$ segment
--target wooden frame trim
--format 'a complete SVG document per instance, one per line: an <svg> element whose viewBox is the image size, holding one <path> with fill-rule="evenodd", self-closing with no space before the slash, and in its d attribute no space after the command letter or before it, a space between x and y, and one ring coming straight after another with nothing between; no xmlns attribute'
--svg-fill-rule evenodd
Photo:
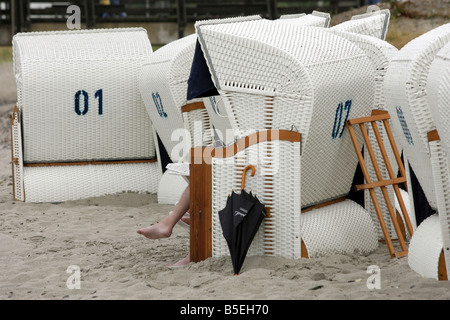
<svg viewBox="0 0 450 320"><path fill-rule="evenodd" d="M355 185L354 187L355 191L360 191L373 188L391 185L396 184L405 183L406 181L406 177L401 177L393 179L380 181L369 183L359 185Z"/></svg>
<svg viewBox="0 0 450 320"><path fill-rule="evenodd" d="M41 167L64 166L72 166L95 165L102 165L121 164L144 163L150 163L157 162L157 158L152 158L154 159L131 160L122 160L100 161L85 161L63 162L59 162L37 163L24 163L23 166L26 167Z"/></svg>
<svg viewBox="0 0 450 320"><path fill-rule="evenodd" d="M438 264L438 280L448 280L448 277L445 258L444 249L443 249L440 254ZM439 141L441 140L438 132L437 129L436 129L427 133L427 137L429 142L435 141Z"/></svg>
<svg viewBox="0 0 450 320"><path fill-rule="evenodd" d="M444 251L442 250L439 257L438 270L438 279L441 280L448 280L448 276L447 271L445 258Z"/></svg>
<svg viewBox="0 0 450 320"><path fill-rule="evenodd" d="M305 213L312 211L312 210L321 208L330 205L342 202L346 200L348 198L344 197L339 197L341 198L338 198L326 201L306 208L301 211L302 214Z"/></svg>
<svg viewBox="0 0 450 320"><path fill-rule="evenodd" d="M301 142L301 133L285 130L266 130L253 133L240 139L235 143L226 147L222 148L206 147L204 150L204 154L210 155L210 157L215 158L226 158L231 157L253 145L263 142L280 140L281 141L297 142Z"/></svg>
<svg viewBox="0 0 450 320"><path fill-rule="evenodd" d="M430 142L434 141L438 141L441 140L439 134L437 130L435 130L437 129L433 130L427 133L428 141Z"/></svg>
<svg viewBox="0 0 450 320"><path fill-rule="evenodd" d="M206 109L206 108L203 102L199 101L200 102L196 102L188 104L187 104L181 107L182 114L183 113L188 112L200 109Z"/></svg>
<svg viewBox="0 0 450 320"><path fill-rule="evenodd" d="M388 112L383 110L373 110L371 115L372 116L353 119L350 119L346 122L350 125L362 124L367 122L380 121L386 120L390 119L390 116Z"/></svg>

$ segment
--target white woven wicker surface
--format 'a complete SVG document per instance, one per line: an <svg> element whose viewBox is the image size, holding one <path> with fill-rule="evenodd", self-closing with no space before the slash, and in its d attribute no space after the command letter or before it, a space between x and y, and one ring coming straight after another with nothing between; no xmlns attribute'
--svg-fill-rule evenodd
<svg viewBox="0 0 450 320"><path fill-rule="evenodd" d="M222 97L219 95L208 97L203 99L203 102L207 111L210 122L214 130L216 146L226 146L234 143L234 135L232 127L224 105Z"/></svg>
<svg viewBox="0 0 450 320"><path fill-rule="evenodd" d="M398 142L402 146L408 160L412 167L431 206L436 209L436 197L432 175L427 133L435 129L435 125L431 113L431 107L427 101L427 79L431 64L437 54L450 40L450 23L430 31L406 44L391 61L385 79L386 105L388 110L392 116L392 126Z"/></svg>
<svg viewBox="0 0 450 320"><path fill-rule="evenodd" d="M151 123L139 94L137 83L137 75L144 60L153 52L145 29L122 29L70 31L28 33L17 34L13 39L14 67L18 93L18 106L22 113L24 162L39 162L152 158L155 154Z"/></svg>
<svg viewBox="0 0 450 320"><path fill-rule="evenodd" d="M211 124L208 114L207 109L197 109L189 112L183 112L182 116L183 116L184 127L187 131L186 133L190 139L188 139L189 146L188 150L193 147L206 146L212 144L214 135L212 131Z"/></svg>
<svg viewBox="0 0 450 320"><path fill-rule="evenodd" d="M142 68L139 78L139 89L148 113L157 132L169 155L174 162L178 161L183 157L183 152L171 152L175 149L178 150L179 144L183 144L181 149L187 150L187 139L184 135L184 125L181 111L181 107L187 104L187 83L195 51L196 35L195 34L173 41L157 50L147 60Z"/></svg>
<svg viewBox="0 0 450 320"><path fill-rule="evenodd" d="M416 230L410 242L408 253L408 263L412 270L424 277L438 280L438 271L439 259L443 246L439 220L438 215L432 215L421 223Z"/></svg>
<svg viewBox="0 0 450 320"><path fill-rule="evenodd" d="M222 145L228 145L234 142L234 136L232 130L233 130L222 98L219 96L204 98L204 102L209 114L210 120L216 131L219 139ZM307 26L328 28L330 21L330 14L314 11L310 14L297 14L280 16L280 19L274 20L275 23L286 24L293 24L297 26ZM260 16L255 16L250 18L253 20L259 20ZM242 20L248 21L249 19L246 18Z"/></svg>
<svg viewBox="0 0 450 320"><path fill-rule="evenodd" d="M280 19L275 20L276 23L281 23L294 24L300 26L304 26L319 27L328 28L330 23L331 18L329 13L325 13L316 11L314 11L310 14L288 15L281 16Z"/></svg>
<svg viewBox="0 0 450 320"><path fill-rule="evenodd" d="M390 12L388 9L353 16L351 20L343 22L331 28L332 29L340 31L354 32L360 34L369 35L381 39L385 39L389 23L390 17Z"/></svg>
<svg viewBox="0 0 450 320"><path fill-rule="evenodd" d="M24 167L24 190L27 202L63 202L69 200L74 200L124 192L141 192L156 193L159 180L161 176L157 161L152 163L117 164L99 165L32 167Z"/></svg>
<svg viewBox="0 0 450 320"><path fill-rule="evenodd" d="M448 155L450 148L450 89L450 42L440 50L438 52L430 67L427 82L427 88L426 86L428 102L433 120L438 131L443 145Z"/></svg>
<svg viewBox="0 0 450 320"><path fill-rule="evenodd" d="M375 69L374 75L375 79L375 93L373 107L375 109L385 109L384 79L388 67L391 60L398 54L399 50L388 42L380 39L355 32L351 32L339 31L333 28L331 28L326 31L331 32L348 40L360 48L367 56Z"/></svg>
<svg viewBox="0 0 450 320"><path fill-rule="evenodd" d="M298 130L302 135L302 206L308 205L348 193L357 163L350 137L346 131L342 130L346 117L351 118L366 116L371 112L374 96L374 70L370 61L359 48L343 38L327 32L322 28L305 28L287 24L280 24L265 20L234 23L223 23L219 24L197 23L197 31L214 81L223 99L232 128L236 130L238 136L244 136L249 131L268 129Z"/></svg>
<svg viewBox="0 0 450 320"><path fill-rule="evenodd" d="M252 164L256 167L255 176L246 175L245 191L253 193L266 207L271 208L271 218L265 218L256 235L249 250L248 255L260 255L264 254L282 256L290 258L300 258L300 142L273 141L259 143L237 153L234 157L224 158L212 158L212 252L213 256L229 255L229 249L223 236L218 214L226 205L227 197L233 190L240 194L242 171L248 164Z"/></svg>
<svg viewBox="0 0 450 320"><path fill-rule="evenodd" d="M345 200L345 201L330 205L301 214L301 231L302 239L307 249L309 258L313 258L337 254L354 254L367 255L377 249L378 245L378 237L374 223L368 211L351 200Z"/></svg>

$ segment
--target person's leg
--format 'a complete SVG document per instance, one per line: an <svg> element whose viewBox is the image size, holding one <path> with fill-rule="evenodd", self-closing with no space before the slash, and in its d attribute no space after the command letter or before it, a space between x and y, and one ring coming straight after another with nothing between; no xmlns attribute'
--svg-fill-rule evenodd
<svg viewBox="0 0 450 320"><path fill-rule="evenodd" d="M168 264L165 266L170 267L175 267L188 265L190 262L190 255L189 253L186 257L173 264Z"/></svg>
<svg viewBox="0 0 450 320"><path fill-rule="evenodd" d="M181 221L187 224L188 226L190 223L190 214L188 210L185 215L182 216Z"/></svg>
<svg viewBox="0 0 450 320"><path fill-rule="evenodd" d="M190 203L190 198L189 185L182 195L180 199L172 213L166 216L163 220L156 224L145 228L138 229L136 232L150 239L157 239L170 237L172 233L173 228L178 221L182 218L184 214L188 211Z"/></svg>

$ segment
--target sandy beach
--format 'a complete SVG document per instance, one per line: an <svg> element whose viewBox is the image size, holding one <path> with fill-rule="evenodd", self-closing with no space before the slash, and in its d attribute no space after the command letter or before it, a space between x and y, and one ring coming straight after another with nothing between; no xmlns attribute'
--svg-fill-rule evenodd
<svg viewBox="0 0 450 320"><path fill-rule="evenodd" d="M322 258L293 260L277 257L247 257L239 276L234 276L230 258L210 258L202 262L180 267L166 267L186 256L189 251L189 235L183 228L176 226L173 235L168 239L150 240L136 233L137 229L158 222L173 209L172 205L158 204L156 194L126 193L55 204L37 204L14 201L12 194L9 116L16 100L16 89L11 62L0 63L0 279L0 300L100 299L104 300L121 299L230 299L295 299L351 299L355 300L370 299L378 300L391 299L450 299L450 282L424 278L409 268L407 257L391 259L386 245L380 241L377 251L367 256L349 255L336 255ZM370 266L379 266L381 287L371 289L366 282L372 274L367 272ZM67 282L74 273L70 272L70 265L79 268L80 288L72 288Z"/></svg>

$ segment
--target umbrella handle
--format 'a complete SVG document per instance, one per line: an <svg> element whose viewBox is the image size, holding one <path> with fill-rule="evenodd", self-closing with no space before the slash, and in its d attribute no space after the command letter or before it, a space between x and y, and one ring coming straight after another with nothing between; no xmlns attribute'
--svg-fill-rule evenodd
<svg viewBox="0 0 450 320"><path fill-rule="evenodd" d="M242 174L241 189L242 190L246 189L245 188L245 180L247 171L250 169L252 170L251 176L254 176L255 172L255 167L252 165L247 165L244 169Z"/></svg>

